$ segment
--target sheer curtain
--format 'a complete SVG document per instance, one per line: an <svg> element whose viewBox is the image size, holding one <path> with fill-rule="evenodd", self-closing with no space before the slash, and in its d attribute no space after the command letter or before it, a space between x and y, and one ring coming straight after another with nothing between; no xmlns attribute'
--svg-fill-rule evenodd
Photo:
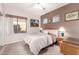
<svg viewBox="0 0 79 59"><path fill-rule="evenodd" d="M3 16L0 16L0 45L2 45L4 38L4 27L3 24L4 26L3 20Z"/></svg>
<svg viewBox="0 0 79 59"><path fill-rule="evenodd" d="M9 17L6 17L6 29L7 35L12 35L14 33L13 30L13 18Z"/></svg>
<svg viewBox="0 0 79 59"><path fill-rule="evenodd" d="M14 32L14 24L17 24L17 17L13 17L13 16L5 16L5 20L4 23L5 23L5 30L4 31L5 31L5 40L4 40L4 44L14 43L14 42L17 42L23 39L20 39L20 37L24 35L19 33L17 34ZM23 22L27 23L24 20ZM21 27L23 27L22 25ZM22 20L22 19L21 19ZM25 19L24 19L25 20ZM14 22L15 21L15 22ZM21 21L22 22L22 21Z"/></svg>

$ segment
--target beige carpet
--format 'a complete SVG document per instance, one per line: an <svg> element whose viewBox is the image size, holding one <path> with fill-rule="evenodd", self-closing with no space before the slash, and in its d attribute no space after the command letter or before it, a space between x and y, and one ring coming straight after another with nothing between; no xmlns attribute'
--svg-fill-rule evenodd
<svg viewBox="0 0 79 59"><path fill-rule="evenodd" d="M0 51L0 55L32 55L34 54L30 52L29 46L22 41L23 42L12 43L14 44L5 45ZM47 48L42 50L39 54L40 55L62 55L62 53L60 53L60 50L58 45L54 45L52 46L51 46Z"/></svg>

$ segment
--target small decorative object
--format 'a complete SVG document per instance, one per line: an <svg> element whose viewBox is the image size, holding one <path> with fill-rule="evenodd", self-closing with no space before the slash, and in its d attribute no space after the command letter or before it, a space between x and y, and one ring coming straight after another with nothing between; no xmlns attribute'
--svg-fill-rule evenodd
<svg viewBox="0 0 79 59"><path fill-rule="evenodd" d="M58 14L56 17L55 15L52 19L52 21L53 23L60 22L60 18Z"/></svg>
<svg viewBox="0 0 79 59"><path fill-rule="evenodd" d="M44 19L43 20L43 24L47 24L48 19L46 18Z"/></svg>
<svg viewBox="0 0 79 59"><path fill-rule="evenodd" d="M48 20L48 23L51 23L51 20Z"/></svg>
<svg viewBox="0 0 79 59"><path fill-rule="evenodd" d="M40 32L42 32L42 30L44 29L40 28Z"/></svg>
<svg viewBox="0 0 79 59"><path fill-rule="evenodd" d="M69 13L68 13L64 16L66 17L66 21L71 20L75 20L79 19L79 12L77 11Z"/></svg>
<svg viewBox="0 0 79 59"><path fill-rule="evenodd" d="M58 31L58 37L64 39L64 34L65 30L64 27L60 27Z"/></svg>
<svg viewBox="0 0 79 59"><path fill-rule="evenodd" d="M39 27L39 20L35 19L31 19L30 24L31 27Z"/></svg>

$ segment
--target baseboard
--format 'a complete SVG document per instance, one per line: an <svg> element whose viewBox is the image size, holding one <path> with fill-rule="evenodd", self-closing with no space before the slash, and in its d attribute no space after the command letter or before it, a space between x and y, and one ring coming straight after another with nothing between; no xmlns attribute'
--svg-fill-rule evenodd
<svg viewBox="0 0 79 59"><path fill-rule="evenodd" d="M22 41L23 40L18 40L20 41L15 41L4 43L3 46L11 44Z"/></svg>

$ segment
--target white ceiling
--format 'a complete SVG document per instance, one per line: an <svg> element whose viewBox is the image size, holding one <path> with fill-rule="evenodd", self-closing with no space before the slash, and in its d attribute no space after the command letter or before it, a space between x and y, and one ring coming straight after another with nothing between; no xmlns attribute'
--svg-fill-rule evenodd
<svg viewBox="0 0 79 59"><path fill-rule="evenodd" d="M36 3L6 3L4 4L7 10L16 10L16 12L23 14L27 16L35 17L39 17L44 14L56 9L63 6L67 4L68 3L42 3L43 7L44 5L45 10L44 10L40 7L38 6L37 8Z"/></svg>

